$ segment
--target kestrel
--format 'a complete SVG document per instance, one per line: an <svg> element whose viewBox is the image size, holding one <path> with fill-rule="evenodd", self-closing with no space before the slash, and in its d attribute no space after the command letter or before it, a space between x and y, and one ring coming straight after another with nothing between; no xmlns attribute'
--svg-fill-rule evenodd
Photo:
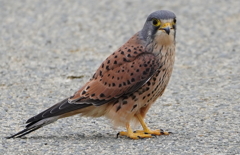
<svg viewBox="0 0 240 155"><path fill-rule="evenodd" d="M162 95L170 79L173 68L175 56L176 17L173 12L165 10L161 10L153 12L149 15L141 31L138 32L129 39L126 43L113 53L103 62L89 81L70 97L65 99L26 121L27 124L25 129L7 138L18 138L30 133L44 126L54 122L61 118L72 116L78 114L85 116L98 117L105 116L111 120L115 126L125 126L127 131L118 132L118 135L126 136L133 139L152 137L154 135L168 135L169 133L162 130L150 130L144 121L144 118L149 109L156 100L156 99ZM140 123L144 130L133 131L131 127L132 123Z"/></svg>

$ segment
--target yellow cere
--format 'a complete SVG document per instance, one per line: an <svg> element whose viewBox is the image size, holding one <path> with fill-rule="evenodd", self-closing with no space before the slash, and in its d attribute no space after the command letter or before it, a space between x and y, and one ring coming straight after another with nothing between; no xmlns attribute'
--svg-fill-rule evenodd
<svg viewBox="0 0 240 155"><path fill-rule="evenodd" d="M171 27L170 28L172 27L172 23L165 23L161 25L161 28Z"/></svg>

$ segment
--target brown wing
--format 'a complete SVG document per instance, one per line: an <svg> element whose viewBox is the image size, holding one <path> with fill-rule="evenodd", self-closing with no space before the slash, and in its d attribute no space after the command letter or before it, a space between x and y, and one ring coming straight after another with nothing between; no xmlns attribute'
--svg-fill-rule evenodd
<svg viewBox="0 0 240 155"><path fill-rule="evenodd" d="M98 106L120 97L120 96L131 93L139 89L143 84L147 82L158 68L159 68L158 61L152 53L141 53L134 57L128 59L125 57L118 59L109 59L111 58L106 59L104 63L100 67L90 81L78 91L76 92L74 96L69 99L69 101L78 104L85 103L87 102L94 105ZM113 66L111 63L113 60ZM112 55L117 55L116 53Z"/></svg>

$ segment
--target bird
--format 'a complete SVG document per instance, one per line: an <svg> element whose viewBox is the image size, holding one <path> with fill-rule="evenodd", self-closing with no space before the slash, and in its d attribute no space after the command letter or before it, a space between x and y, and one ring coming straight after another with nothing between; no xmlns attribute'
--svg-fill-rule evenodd
<svg viewBox="0 0 240 155"><path fill-rule="evenodd" d="M155 101L163 94L169 82L173 69L175 59L176 33L176 16L172 11L166 10L157 10L148 16L142 29L135 34L124 44L101 63L99 67L90 79L77 91L71 96L54 105L26 121L25 129L17 133L5 138L20 138L42 127L52 123L59 119L79 114L80 116L93 117L91 118L103 116L111 120L114 126L126 127L126 131L121 131L117 133L117 136L125 136L131 139L135 139L150 138L159 135L167 135L171 134L161 129L153 130L148 127L144 120L146 114ZM133 131L132 126L135 124L142 126L142 130Z"/></svg>

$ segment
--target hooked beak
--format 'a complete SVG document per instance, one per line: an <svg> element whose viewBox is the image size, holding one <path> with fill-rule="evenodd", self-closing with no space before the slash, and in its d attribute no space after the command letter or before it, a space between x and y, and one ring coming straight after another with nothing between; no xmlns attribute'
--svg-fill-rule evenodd
<svg viewBox="0 0 240 155"><path fill-rule="evenodd" d="M172 27L171 23L165 23L161 26L160 26L159 30L164 30L169 36L170 30Z"/></svg>

